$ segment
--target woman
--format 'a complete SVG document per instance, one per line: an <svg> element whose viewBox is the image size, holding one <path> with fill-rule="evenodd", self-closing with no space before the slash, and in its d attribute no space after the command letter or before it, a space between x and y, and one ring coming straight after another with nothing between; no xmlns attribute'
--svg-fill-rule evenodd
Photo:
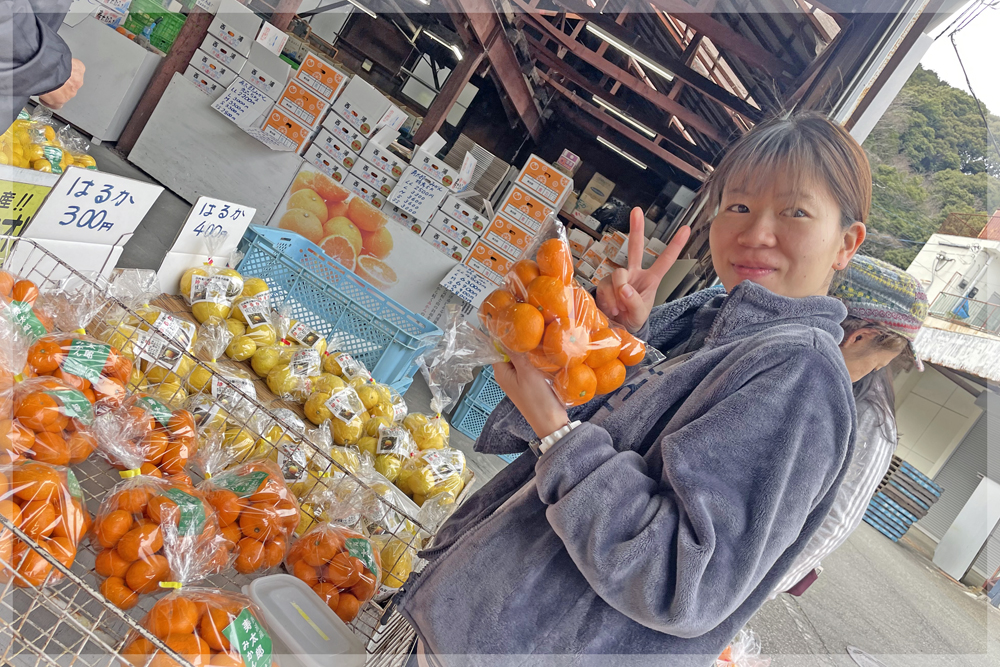
<svg viewBox="0 0 1000 667"><path fill-rule="evenodd" d="M855 413L849 376L838 348L846 307L826 295L835 271L845 268L864 239L872 182L865 154L846 131L817 114L781 119L759 126L736 143L707 183L710 210L716 213L709 233L714 267L725 289L707 290L650 311L657 285L687 240L682 232L649 270L641 270L642 211L633 211L628 268L618 271L598 289L598 306L670 357L666 362L634 370L620 390L567 413L540 374L523 357L495 367L497 380L509 397L492 414L476 446L487 453L513 453L531 446L541 456L522 455L461 507L440 531L422 573L409 581L399 606L418 631L420 651L434 663L507 665L540 662L589 663L615 653L615 662L709 666L769 594L830 509L853 441Z"/></svg>
<svg viewBox="0 0 1000 667"><path fill-rule="evenodd" d="M840 348L852 380L858 418L856 445L845 476L829 514L793 565L778 584L772 597L784 591L800 596L816 579L821 561L841 545L860 524L870 500L889 466L897 444L894 411L894 394L891 374L883 369L904 351L922 371L922 364L911 346L928 312L928 300L918 280L900 269L876 259L859 255L853 259L831 295L845 302L849 314L841 325L845 333Z"/></svg>

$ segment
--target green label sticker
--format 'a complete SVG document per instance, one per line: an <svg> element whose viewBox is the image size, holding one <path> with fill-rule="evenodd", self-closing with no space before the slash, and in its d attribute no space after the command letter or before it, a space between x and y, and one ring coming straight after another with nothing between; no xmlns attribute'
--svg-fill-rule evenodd
<svg viewBox="0 0 1000 667"><path fill-rule="evenodd" d="M63 171L62 167L63 153L62 149L52 146L42 146L42 148L44 159L48 160L51 166L51 172L57 174L61 174Z"/></svg>
<svg viewBox="0 0 1000 667"><path fill-rule="evenodd" d="M370 542L366 539L360 538L349 538L345 540L346 548L350 556L357 558L362 561L378 582L380 575L379 570L376 564Z"/></svg>
<svg viewBox="0 0 1000 667"><path fill-rule="evenodd" d="M83 501L84 499L83 492L75 475L70 468L66 468L68 490L71 496Z"/></svg>
<svg viewBox="0 0 1000 667"><path fill-rule="evenodd" d="M202 501L176 488L165 490L163 495L174 501L180 509L180 519L178 525L178 531L181 536L193 536L201 534L206 521L205 510Z"/></svg>
<svg viewBox="0 0 1000 667"><path fill-rule="evenodd" d="M17 120L30 120L30 116L28 112L24 109L23 109L18 113Z"/></svg>
<svg viewBox="0 0 1000 667"><path fill-rule="evenodd" d="M268 477L268 473L264 471L257 471L243 475L227 475L220 478L213 478L211 483L231 491L241 498L255 493L260 487L264 480Z"/></svg>
<svg viewBox="0 0 1000 667"><path fill-rule="evenodd" d="M47 332L44 326L36 316L30 303L18 301L13 301L9 304L12 318L20 326L23 332L31 338L36 339L46 334Z"/></svg>
<svg viewBox="0 0 1000 667"><path fill-rule="evenodd" d="M151 397L142 396L137 399L137 403L152 413L153 417L164 427L168 427L172 414L171 409L161 402Z"/></svg>
<svg viewBox="0 0 1000 667"><path fill-rule="evenodd" d="M272 641L267 632L255 617L250 613L249 609L243 609L222 632L227 638L232 646L236 648L246 667L269 667L272 663Z"/></svg>
<svg viewBox="0 0 1000 667"><path fill-rule="evenodd" d="M61 367L64 372L78 376L93 383L99 381L104 367L110 354L111 346L106 344L78 339L74 339L71 344L70 349Z"/></svg>
<svg viewBox="0 0 1000 667"><path fill-rule="evenodd" d="M45 393L57 400L64 408L67 416L78 420L85 425L91 425L94 417L92 404L83 393L74 389L65 389L45 391Z"/></svg>

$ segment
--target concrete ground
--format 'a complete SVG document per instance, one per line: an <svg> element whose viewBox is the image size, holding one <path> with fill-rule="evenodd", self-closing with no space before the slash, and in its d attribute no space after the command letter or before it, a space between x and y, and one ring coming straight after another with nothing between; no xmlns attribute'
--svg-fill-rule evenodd
<svg viewBox="0 0 1000 667"><path fill-rule="evenodd" d="M902 542L895 544L863 523L843 547L824 562L824 573L800 599L785 595L764 605L750 624L762 643L762 655L770 657L772 667L981 667L1000 664L1000 612L986 604L985 598L945 576L931 563L932 550L913 529ZM158 268L190 208L189 204L166 189L125 248L119 267ZM473 453L471 440L452 428L451 445L465 452L479 488L506 464L498 457ZM93 146L92 151L101 170L149 182L150 178L105 146ZM419 376L405 396L411 410L429 412L430 392ZM871 657L852 658L847 652L851 646Z"/></svg>

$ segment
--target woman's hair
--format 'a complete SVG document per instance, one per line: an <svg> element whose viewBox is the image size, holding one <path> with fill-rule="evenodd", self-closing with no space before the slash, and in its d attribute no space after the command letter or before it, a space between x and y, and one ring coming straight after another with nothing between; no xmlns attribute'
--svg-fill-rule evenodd
<svg viewBox="0 0 1000 667"><path fill-rule="evenodd" d="M853 392L856 405L866 400L872 404L877 414L878 423L886 440L894 440L895 411L894 413L895 397L891 373L888 367L878 371L870 373L853 384Z"/></svg>
<svg viewBox="0 0 1000 667"><path fill-rule="evenodd" d="M880 350L894 350L900 353L906 348L908 341L898 334L883 325L874 323L863 319L848 315L841 323L844 334L843 340L847 340L853 333L863 329L869 329L875 331L876 335L871 341L871 345Z"/></svg>
<svg viewBox="0 0 1000 667"><path fill-rule="evenodd" d="M757 125L731 146L706 183L706 212L713 217L721 203L723 190L729 185L751 192L769 187L774 178L793 179L790 185L794 190L799 186L798 179L811 178L825 182L839 206L842 216L842 224L845 229L856 221L865 222L868 217L872 196L872 178L867 156L856 140L842 127L819 113L786 114Z"/></svg>

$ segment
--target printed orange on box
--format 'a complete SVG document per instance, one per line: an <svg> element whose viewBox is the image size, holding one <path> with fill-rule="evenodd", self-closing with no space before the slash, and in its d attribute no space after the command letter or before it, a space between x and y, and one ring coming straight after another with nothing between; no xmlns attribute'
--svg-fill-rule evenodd
<svg viewBox="0 0 1000 667"><path fill-rule="evenodd" d="M325 100L333 102L341 88L347 82L347 76L328 63L312 53L308 53L297 71L295 78L300 80L311 89L320 94Z"/></svg>
<svg viewBox="0 0 1000 667"><path fill-rule="evenodd" d="M517 223L523 228L536 235L541 229L543 223L548 215L554 213L554 209L519 187L515 186L498 207L497 213Z"/></svg>
<svg viewBox="0 0 1000 667"><path fill-rule="evenodd" d="M320 122L329 106L328 102L306 86L293 80L288 83L279 100L278 105L285 113L293 116L309 127L314 127Z"/></svg>
<svg viewBox="0 0 1000 667"><path fill-rule="evenodd" d="M496 216L484 235L483 240L502 252L508 257L514 260L518 259L536 235L526 231L517 224L501 216Z"/></svg>
<svg viewBox="0 0 1000 667"><path fill-rule="evenodd" d="M505 276L511 268L513 261L506 257L501 252L481 240L471 249L465 264L497 285L501 285Z"/></svg>
<svg viewBox="0 0 1000 667"><path fill-rule="evenodd" d="M531 155L517 180L518 184L539 197L551 205L557 204L567 190L572 190L573 184L572 179L535 155Z"/></svg>
<svg viewBox="0 0 1000 667"><path fill-rule="evenodd" d="M312 130L275 107L262 128L264 132L291 147L298 149L307 141Z"/></svg>

